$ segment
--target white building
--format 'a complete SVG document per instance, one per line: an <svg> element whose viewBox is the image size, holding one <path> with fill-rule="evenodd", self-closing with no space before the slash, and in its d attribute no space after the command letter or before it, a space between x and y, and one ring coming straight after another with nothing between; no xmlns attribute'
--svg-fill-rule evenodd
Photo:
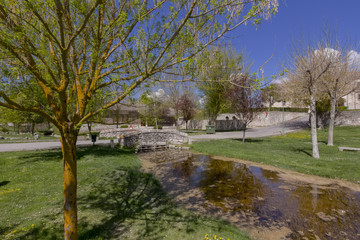
<svg viewBox="0 0 360 240"><path fill-rule="evenodd" d="M356 83L355 89L349 94L344 96L343 98L345 101L344 106L351 110L352 109L360 109L360 80L357 80Z"/></svg>

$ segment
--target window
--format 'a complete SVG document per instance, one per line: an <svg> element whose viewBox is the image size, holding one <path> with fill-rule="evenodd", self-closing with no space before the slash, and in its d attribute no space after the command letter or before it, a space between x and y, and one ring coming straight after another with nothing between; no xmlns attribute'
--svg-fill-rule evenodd
<svg viewBox="0 0 360 240"><path fill-rule="evenodd" d="M358 100L360 100L360 93L356 94L358 95Z"/></svg>

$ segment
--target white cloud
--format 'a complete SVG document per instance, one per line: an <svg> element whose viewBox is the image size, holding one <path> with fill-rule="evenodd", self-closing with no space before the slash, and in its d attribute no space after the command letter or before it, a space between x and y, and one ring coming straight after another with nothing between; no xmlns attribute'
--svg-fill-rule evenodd
<svg viewBox="0 0 360 240"><path fill-rule="evenodd" d="M348 52L349 61L353 64L355 65L359 65L360 63L360 53L356 52L358 51L352 50Z"/></svg>
<svg viewBox="0 0 360 240"><path fill-rule="evenodd" d="M167 96L164 90L162 89L158 89L158 90L149 94L148 97L153 98L162 98L167 97Z"/></svg>
<svg viewBox="0 0 360 240"><path fill-rule="evenodd" d="M323 50L315 50L315 55L317 55L323 52L324 53L325 53L327 57L337 57L341 55L340 51L330 48L326 48Z"/></svg>
<svg viewBox="0 0 360 240"><path fill-rule="evenodd" d="M288 77L284 76L277 78L272 81L271 83L277 84L281 84L287 81L288 81Z"/></svg>

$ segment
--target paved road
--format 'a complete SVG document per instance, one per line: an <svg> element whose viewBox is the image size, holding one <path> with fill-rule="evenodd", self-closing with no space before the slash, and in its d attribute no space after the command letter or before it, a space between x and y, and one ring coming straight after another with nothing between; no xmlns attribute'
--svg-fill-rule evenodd
<svg viewBox="0 0 360 240"><path fill-rule="evenodd" d="M275 125L264 127L250 128L246 130L246 138L267 137L267 136L280 135L282 134L282 124L277 124L279 125ZM232 132L218 132L214 134L194 135L189 138L193 141L198 141L216 139L237 139L242 138L244 132L240 131L236 131ZM297 131L302 129L307 128L308 117L302 117L297 119L296 119L285 122L285 134L291 132Z"/></svg>
<svg viewBox="0 0 360 240"><path fill-rule="evenodd" d="M0 152L23 151L30 150L53 149L60 149L61 147L60 140L57 142L42 142L22 143L1 144L0 145ZM88 141L79 141L77 142L77 146L91 146L92 144L91 140L86 140ZM97 139L96 144L110 144L110 140L98 140Z"/></svg>
<svg viewBox="0 0 360 240"><path fill-rule="evenodd" d="M6 152L17 151L30 150L53 149L61 149L60 141L58 142L46 142L24 143L0 144L0 152ZM246 131L246 138L264 137L269 136L276 135L280 135L282 131L282 124L281 124L271 126L255 128L251 128ZM235 139L242 138L242 131L237 132L218 132L215 134L209 134L190 136L191 141L198 141L216 139ZM297 119L285 122L285 133L297 131L306 128L308 121L308 117L303 117ZM91 146L92 142L89 140L85 141L78 141L76 146ZM96 144L110 144L110 140L97 140Z"/></svg>

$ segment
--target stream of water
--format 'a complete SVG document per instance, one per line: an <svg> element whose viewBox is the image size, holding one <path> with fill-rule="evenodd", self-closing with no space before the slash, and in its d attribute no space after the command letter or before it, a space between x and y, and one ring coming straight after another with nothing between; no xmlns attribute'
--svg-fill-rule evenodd
<svg viewBox="0 0 360 240"><path fill-rule="evenodd" d="M181 200L181 196L188 193L189 197L185 199L185 203L200 206L205 212L212 213L217 212L227 220L241 227L254 226L260 228L287 227L291 232L285 237L292 239L360 239L360 193L337 185L322 185L282 180L277 172L266 170L258 167L250 166L237 162L218 160L205 155L197 155L191 154L178 158L173 155L165 157L155 153L154 157L149 156L148 160L156 164L156 174L161 180L166 189ZM189 192L197 190L192 196Z"/></svg>

